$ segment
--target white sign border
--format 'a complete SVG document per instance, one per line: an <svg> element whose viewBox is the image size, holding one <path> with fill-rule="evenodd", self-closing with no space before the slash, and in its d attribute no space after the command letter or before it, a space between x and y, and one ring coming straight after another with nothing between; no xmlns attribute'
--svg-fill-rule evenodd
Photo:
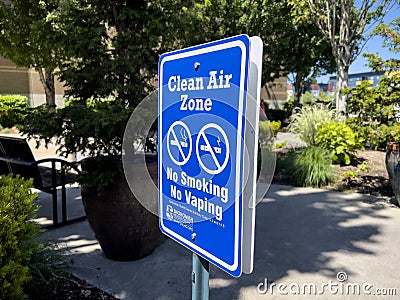
<svg viewBox="0 0 400 300"><path fill-rule="evenodd" d="M165 62L175 60L192 56L204 54L236 47L240 48L242 52L240 84L238 120L237 141L236 165L240 165L241 159L242 143L242 139L241 135L243 127L243 119L244 91L244 87L246 83L245 70L248 63L248 58L246 50L246 45L240 40L235 40L230 42L215 45L208 47L191 50L186 52L182 52L164 57L161 62L159 72L161 78L163 78L163 71ZM236 172L235 185L235 210L234 257L234 261L232 265L228 264L217 257L201 248L197 245L179 235L165 226L163 222L164 218L163 211L164 210L160 209L160 222L162 229L176 239L176 241L188 246L197 251L205 257L210 259L232 272L236 271L239 266L239 251L242 245L239 245L240 236L242 229L239 223L240 215L240 201L241 187L240 183L241 179L241 172ZM159 106L162 108L163 95L162 94L163 89L161 85L159 88ZM162 183L162 176L160 176L159 189L159 194L163 196ZM160 159L163 157L162 148L164 147L159 147ZM163 207L162 203L163 197L159 198L160 207ZM162 112L159 114L160 124L162 124ZM159 83L163 81L159 79ZM158 129L162 132L162 128Z"/></svg>

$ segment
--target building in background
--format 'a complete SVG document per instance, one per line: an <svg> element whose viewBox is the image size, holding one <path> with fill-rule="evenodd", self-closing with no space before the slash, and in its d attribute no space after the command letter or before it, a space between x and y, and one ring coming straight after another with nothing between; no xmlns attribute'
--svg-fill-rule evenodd
<svg viewBox="0 0 400 300"><path fill-rule="evenodd" d="M38 73L33 69L17 68L15 64L10 61L0 57L0 95L5 95L16 94L26 96L28 99L29 105L33 107L46 103L44 89L40 81ZM56 96L56 106L63 106L64 102L64 89L62 84L56 80L55 84Z"/></svg>
<svg viewBox="0 0 400 300"><path fill-rule="evenodd" d="M384 74L384 72L377 72L379 73L371 72L362 72L364 73L349 74L349 88L353 88L361 84L361 82L367 80L373 88L379 84L381 78ZM336 86L336 76L330 76L328 83L318 83L309 85L305 90L312 93L314 97L318 98L321 91L326 92L328 96L333 97L335 92ZM290 82L287 86L287 100L294 94L294 87Z"/></svg>
<svg viewBox="0 0 400 300"><path fill-rule="evenodd" d="M40 105L45 104L45 96L44 89L40 81L38 73L33 69L17 68L15 64L10 61L0 57L0 95L18 94L28 97L29 105L33 107ZM286 101L287 77L281 77L283 78L276 79L274 83L265 85L261 91L261 98L265 100L269 105L270 108L280 108L282 104ZM64 104L64 89L63 84L56 80L55 84L56 96L56 105L61 108Z"/></svg>
<svg viewBox="0 0 400 300"><path fill-rule="evenodd" d="M308 89L315 98L318 98L320 94L320 85L318 84L310 84L309 89Z"/></svg>
<svg viewBox="0 0 400 300"><path fill-rule="evenodd" d="M361 82L366 80L369 81L370 85L374 87L378 85L381 78L384 74L384 72L376 72L378 73L372 72L363 72L361 73L349 74L348 81L348 85L351 89L361 84ZM334 87L333 88L335 91L336 87L336 76L331 76L329 79L329 84Z"/></svg>
<svg viewBox="0 0 400 300"><path fill-rule="evenodd" d="M281 77L277 79L272 83L268 83L262 88L261 93L261 99L265 100L266 103L268 103L268 107L273 109L277 109L282 108L283 103L286 102L287 98L287 77Z"/></svg>

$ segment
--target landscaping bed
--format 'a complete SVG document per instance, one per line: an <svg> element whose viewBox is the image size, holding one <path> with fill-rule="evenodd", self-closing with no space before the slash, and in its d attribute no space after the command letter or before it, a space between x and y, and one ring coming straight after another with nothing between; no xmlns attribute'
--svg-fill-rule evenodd
<svg viewBox="0 0 400 300"><path fill-rule="evenodd" d="M385 164L385 158L386 152L382 151L366 150L359 150L357 153L357 159L352 161L351 165L341 165L335 164L334 166L337 172L337 182L333 184L327 185L326 189L346 192L350 192L366 194L376 196L378 201L387 203L391 205L395 204L394 194L391 186ZM286 176L281 162L284 160L287 153L286 151L279 151L277 157L277 165L272 183L287 185L291 185L290 181ZM346 176L346 173L355 175L357 176ZM360 168L361 164L365 166L366 169Z"/></svg>
<svg viewBox="0 0 400 300"><path fill-rule="evenodd" d="M332 190L361 193L376 196L370 199L389 205L393 206L393 192L388 177L385 165L385 157L386 153L382 151L364 150L357 152L357 160L353 161L351 165L336 165L338 180L336 184L332 184L324 188ZM57 299L118 299L88 284L86 281L75 278L72 280L61 280L55 292ZM272 183L290 185L290 182L286 179L280 166L279 160L285 156L285 151L278 152L278 163ZM356 177L343 179L343 175L350 170L356 172L362 163L368 167L364 171L359 171ZM36 300L48 299L46 297L42 298L31 298Z"/></svg>
<svg viewBox="0 0 400 300"><path fill-rule="evenodd" d="M73 299L81 299L104 300L112 300L117 299L109 294L89 284L84 280L75 277L71 275L70 278L62 278L58 279L54 289L51 295L46 294L40 295L34 295L30 294L29 297L30 300L37 300L58 299L62 300Z"/></svg>

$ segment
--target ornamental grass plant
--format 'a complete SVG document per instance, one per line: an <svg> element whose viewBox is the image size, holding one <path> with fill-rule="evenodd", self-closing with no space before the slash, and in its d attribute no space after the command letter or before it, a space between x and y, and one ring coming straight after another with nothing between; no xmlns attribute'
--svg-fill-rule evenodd
<svg viewBox="0 0 400 300"><path fill-rule="evenodd" d="M319 187L325 186L336 181L336 177L335 170L332 164L331 156L329 151L323 148L315 146L309 146L309 147L298 149L290 153L289 154L285 162L285 166L286 174L292 184L296 186Z"/></svg>
<svg viewBox="0 0 400 300"><path fill-rule="evenodd" d="M328 107L322 104L317 105L305 106L296 110L296 113L291 116L290 119L289 132L297 134L300 138L302 140L311 146L316 145L316 139L318 135L318 127L324 124L336 119L334 111Z"/></svg>

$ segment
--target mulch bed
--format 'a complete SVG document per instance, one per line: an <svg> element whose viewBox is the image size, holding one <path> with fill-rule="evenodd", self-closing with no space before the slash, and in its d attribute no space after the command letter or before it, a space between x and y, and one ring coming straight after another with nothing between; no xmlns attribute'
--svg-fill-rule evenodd
<svg viewBox="0 0 400 300"><path fill-rule="evenodd" d="M389 179L385 164L385 157L386 153L384 151L365 150L356 152L357 159L353 161L350 165L333 165L337 169L338 177L338 181L334 184L325 187L326 189L339 191L359 193L371 195L377 197L376 201L384 202L390 205L397 205ZM291 185L290 181L285 177L284 170L280 169L280 165L278 161L274 176L272 183L287 185ZM358 171L358 175L356 177L348 178L344 178L343 175L350 170L356 172L363 163L367 165L366 170ZM284 159L286 154L285 151L278 151L278 159Z"/></svg>
<svg viewBox="0 0 400 300"><path fill-rule="evenodd" d="M77 299L100 300L113 300L117 299L109 294L87 283L86 281L70 275L69 278L62 278L58 279L53 291L52 290L52 294L30 294L29 297L30 300L42 300L55 299L66 300Z"/></svg>

